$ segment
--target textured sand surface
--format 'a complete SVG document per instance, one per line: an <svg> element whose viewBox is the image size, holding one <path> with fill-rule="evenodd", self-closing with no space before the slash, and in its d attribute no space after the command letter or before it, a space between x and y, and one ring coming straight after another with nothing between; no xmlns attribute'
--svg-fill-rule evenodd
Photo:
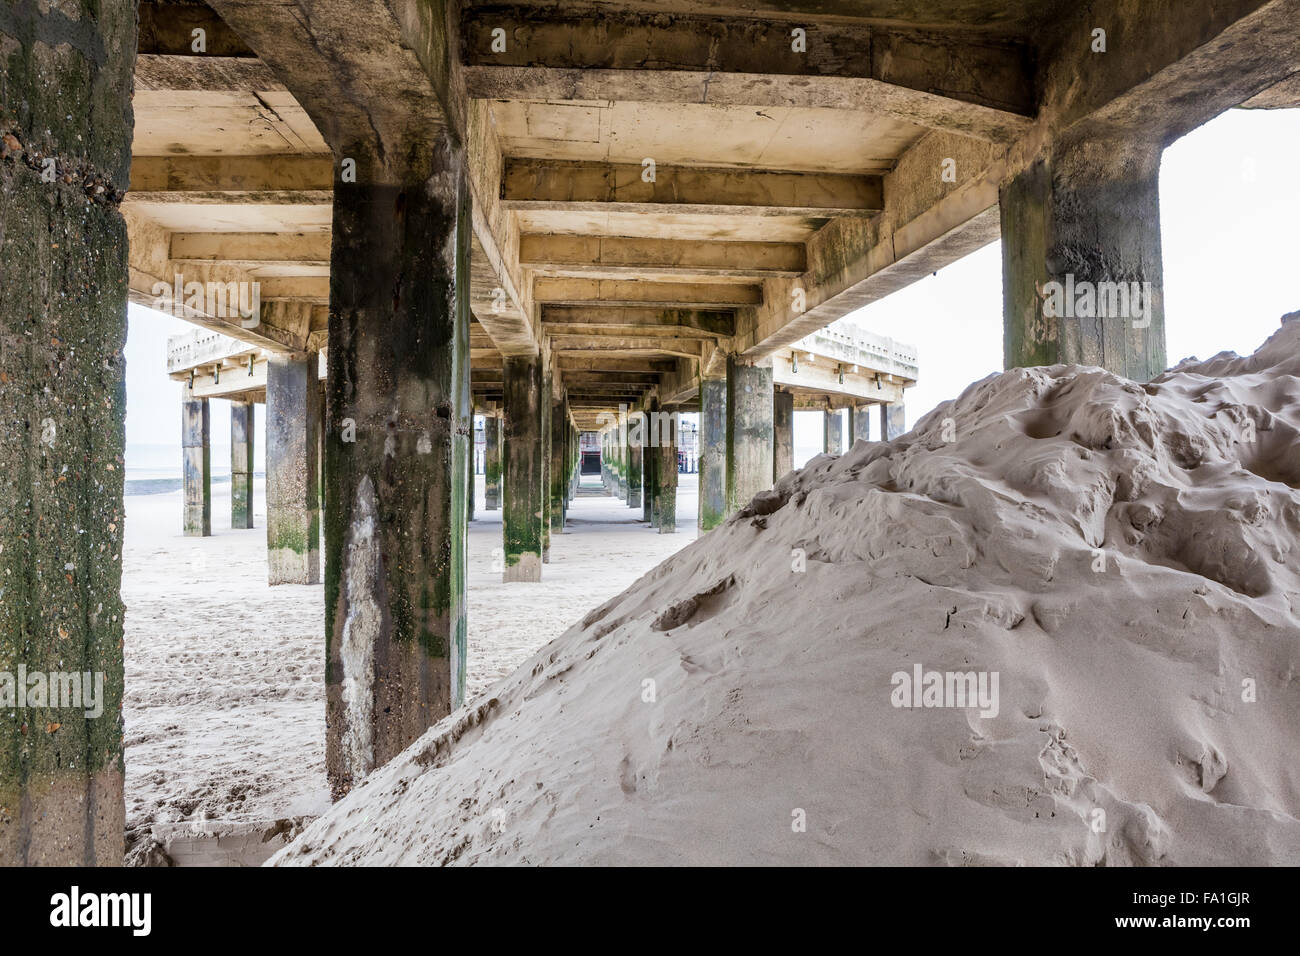
<svg viewBox="0 0 1300 956"><path fill-rule="evenodd" d="M321 586L266 586L264 487L257 481L255 529L235 531L229 528L229 486L213 486L213 537L187 539L180 534L181 493L128 497L123 589L125 602L127 827L140 833L155 823L265 822L323 812L330 804L324 770L323 593ZM540 585L502 585L491 552L501 544L500 512L482 512L483 486L479 476L479 511L470 533L468 700L473 698L597 604L622 590L646 570L694 539L693 476L682 476L679 535L657 535L632 518L640 515L594 489L574 503L569 534L554 536L552 560Z"/></svg>
<svg viewBox="0 0 1300 956"><path fill-rule="evenodd" d="M448 718L328 812L272 860L281 864L501 863L1300 864L1300 361L1300 322L1291 322L1253 357L1224 356L1182 366L1144 387L1094 368L1061 366L1006 372L976 383L893 443L859 444L838 459L818 457L720 528L665 562L538 652L481 700ZM978 707L897 707L895 674L927 671L999 674L997 714L982 717Z"/></svg>

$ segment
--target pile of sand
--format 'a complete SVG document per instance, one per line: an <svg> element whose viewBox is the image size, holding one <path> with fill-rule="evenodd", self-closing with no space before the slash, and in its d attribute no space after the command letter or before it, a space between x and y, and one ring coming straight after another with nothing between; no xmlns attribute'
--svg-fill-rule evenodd
<svg viewBox="0 0 1300 956"><path fill-rule="evenodd" d="M1300 322L1291 322L1252 357L1189 362L1142 387L1098 369L1067 366L1010 371L977 383L893 443L859 444L840 458L820 457L556 639L482 699L448 718L327 813L274 859L279 863L457 863L1300 864L1300 356ZM961 707L895 705L917 666L924 672L972 673L997 700Z"/></svg>

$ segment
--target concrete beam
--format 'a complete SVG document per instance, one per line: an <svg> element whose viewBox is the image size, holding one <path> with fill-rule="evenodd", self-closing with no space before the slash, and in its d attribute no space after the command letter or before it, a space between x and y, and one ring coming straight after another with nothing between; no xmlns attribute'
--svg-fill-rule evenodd
<svg viewBox="0 0 1300 956"><path fill-rule="evenodd" d="M207 3L182 0L164 3L153 0L142 0L138 5L138 33L137 48L139 53L176 56L209 55L219 57L253 58L255 54L246 44ZM201 31L200 37L195 36L195 30ZM202 49L197 48L200 38Z"/></svg>
<svg viewBox="0 0 1300 956"><path fill-rule="evenodd" d="M547 305L542 310L543 326L628 329L632 330L659 329L690 330L714 336L729 336L734 333L735 321L734 311L707 308L677 307L638 308L595 304L588 306Z"/></svg>
<svg viewBox="0 0 1300 956"><path fill-rule="evenodd" d="M557 367L563 371L652 372L673 372L676 368L676 360L647 357L620 357L601 355L562 354L557 357Z"/></svg>
<svg viewBox="0 0 1300 956"><path fill-rule="evenodd" d="M310 265L329 267L331 235L327 232L295 233L224 233L172 233L170 237L170 256L173 261L184 263L205 262L222 262L245 268L270 264L303 266Z"/></svg>
<svg viewBox="0 0 1300 956"><path fill-rule="evenodd" d="M521 238L520 263L552 275L575 275L592 274L646 278L685 278L703 276L760 279L773 276L797 277L807 268L804 243L737 241L733 242L563 235L526 235Z"/></svg>
<svg viewBox="0 0 1300 956"><path fill-rule="evenodd" d="M463 29L466 80L470 95L489 99L590 100L860 109L864 106L926 126L1006 142L1024 129L1034 111L1033 58L1025 42L967 30L923 30L843 21L760 19L654 11L483 5L467 11ZM505 51L492 50L492 29L505 28L508 39ZM806 43L801 50L791 34L795 26L804 30Z"/></svg>
<svg viewBox="0 0 1300 956"><path fill-rule="evenodd" d="M355 158L360 181L396 183L411 179L413 165L423 164L423 175L432 170L433 154L420 146L444 129L464 130L463 102L453 93L451 58L446 54L455 29L455 5L439 0L412 5L392 0L315 0L307 10L275 0L208 0L224 22L265 62L304 108L337 158Z"/></svg>
<svg viewBox="0 0 1300 956"><path fill-rule="evenodd" d="M504 207L511 209L732 215L740 210L749 215L872 217L883 208L882 177L819 173L791 173L754 170L657 166L653 180L647 183L643 166L522 159L508 159L501 186Z"/></svg>
<svg viewBox="0 0 1300 956"><path fill-rule="evenodd" d="M809 268L799 279L771 279L764 281L764 303L741 313L733 348L747 359L761 359L844 316L916 281L998 238L997 192L1006 172L1005 150L965 137L931 132L909 149L885 178L885 193L889 198L885 212L875 220L836 218L812 236L807 244ZM945 171L951 169L955 182L945 182Z"/></svg>
<svg viewBox="0 0 1300 956"><path fill-rule="evenodd" d="M758 286L717 283L691 283L653 282L632 280L538 277L534 284L534 298L544 305L634 306L655 305L668 309L732 308L762 303L762 290Z"/></svg>
<svg viewBox="0 0 1300 956"><path fill-rule="evenodd" d="M334 164L330 156L274 155L139 156L132 159L130 201L145 202L200 204L224 203L306 204L317 205L330 203L333 188Z"/></svg>

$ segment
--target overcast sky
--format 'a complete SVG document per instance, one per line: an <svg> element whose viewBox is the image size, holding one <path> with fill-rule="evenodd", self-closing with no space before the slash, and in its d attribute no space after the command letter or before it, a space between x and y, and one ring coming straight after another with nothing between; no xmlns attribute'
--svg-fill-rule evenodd
<svg viewBox="0 0 1300 956"><path fill-rule="evenodd" d="M1174 144L1163 155L1160 188L1168 354L1171 364L1192 354L1203 358L1221 350L1251 352L1276 329L1281 314L1300 309L1300 237L1300 110L1270 111L1232 110ZM958 394L970 383L1002 368L1001 253L996 243L846 318L866 328L919 347L921 380L906 395L908 428L937 404ZM193 326L147 309L130 306L127 350L128 468L179 468L179 385L165 376L166 339ZM229 403L211 402L214 473L229 472ZM820 449L820 414L802 412L796 416L796 465ZM261 470L264 405L260 405L256 449Z"/></svg>

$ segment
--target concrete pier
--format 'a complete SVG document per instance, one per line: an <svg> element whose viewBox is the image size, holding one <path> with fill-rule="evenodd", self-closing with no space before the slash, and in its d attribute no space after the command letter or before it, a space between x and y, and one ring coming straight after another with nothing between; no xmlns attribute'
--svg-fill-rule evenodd
<svg viewBox="0 0 1300 956"><path fill-rule="evenodd" d="M773 369L769 366L744 364L730 355L727 360L727 450L726 473L728 515L740 509L756 494L771 487L774 469L773 426Z"/></svg>
<svg viewBox="0 0 1300 956"><path fill-rule="evenodd" d="M642 503L643 461L644 441L629 442L628 455L628 490L626 502L629 508L641 510Z"/></svg>
<svg viewBox="0 0 1300 956"><path fill-rule="evenodd" d="M662 412L660 425L654 429L656 468L655 504L655 526L660 534L668 534L677 532L677 513L676 500L678 484L678 425L676 417Z"/></svg>
<svg viewBox="0 0 1300 956"><path fill-rule="evenodd" d="M467 453L465 457L466 471L465 496L467 521L473 521L475 515L476 497L475 434L475 424L472 414L469 421L469 429L467 445Z"/></svg>
<svg viewBox="0 0 1300 956"><path fill-rule="evenodd" d="M901 436L905 433L905 407L903 403L880 404L880 428L882 441L890 441Z"/></svg>
<svg viewBox="0 0 1300 956"><path fill-rule="evenodd" d="M118 207L129 173L135 3L105 0L96 4L6 3L0 13L0 155L0 333L4 378L0 391L0 582L0 669L103 675L102 714L88 718L81 707L0 707L0 866L120 866L124 845L122 736L123 608L120 592L123 541L124 363L128 277L128 234Z"/></svg>
<svg viewBox="0 0 1300 956"><path fill-rule="evenodd" d="M360 156L355 183L336 182L334 194L329 335L326 546L327 772L336 798L401 750L463 701L465 641L466 483L472 414L469 383L468 255L470 205L463 152L445 135L409 155L422 157L410 167L393 169L371 165L369 144L352 143L340 153Z"/></svg>
<svg viewBox="0 0 1300 956"><path fill-rule="evenodd" d="M547 444L550 457L549 486L550 504L550 531L557 534L564 532L566 504L565 495L566 473L566 438L568 427L567 404L562 400L557 400L552 403L550 432Z"/></svg>
<svg viewBox="0 0 1300 956"><path fill-rule="evenodd" d="M591 434L619 407L726 409L700 436L724 434L721 466L703 465L702 481L723 483L716 520L742 506L785 468L785 410L855 407L851 434L865 437L866 407L880 405L884 440L903 432L903 392L918 380L916 352L882 336L844 337L830 324L1002 238L1006 365L1085 362L1146 381L1166 364L1158 196L1159 151L1197 126L1237 106L1295 107L1296 0L1062 3L718 4L608 0L585 14L557 4L277 2L273 0L22 2L0 6L0 329L7 379L0 391L0 584L0 660L105 673L107 717L43 735L2 707L9 747L0 763L0 863L118 863L121 855L121 532L125 296L147 306L182 273L202 286L261 286L261 313L240 317L210 296L184 318L229 342L168 359L168 374L188 384L185 533L211 532L207 400L266 401L288 413L268 415L268 543L273 577L312 581L316 520L325 527L327 765L336 796L406 745L463 697L466 529L471 503L472 399L507 407L499 481L507 580L537 580L556 515L555 398L566 397L571 424ZM289 365L328 349L325 518L313 494L311 403ZM642 448L641 514L658 517L676 469ZM630 450L602 435L602 482L633 507ZM194 16L214 31L203 57L188 42ZM702 394L725 376L721 404Z"/></svg>
<svg viewBox="0 0 1300 956"><path fill-rule="evenodd" d="M823 411L823 451L828 454L837 456L843 454L843 412L839 409L828 409Z"/></svg>
<svg viewBox="0 0 1300 956"><path fill-rule="evenodd" d="M501 499L501 419L495 415L484 419L485 443L484 473L485 477L485 509L489 511L499 510Z"/></svg>
<svg viewBox="0 0 1300 956"><path fill-rule="evenodd" d="M794 397L793 393L784 389L777 389L773 395L773 479L778 480L794 469L794 435L793 431Z"/></svg>
<svg viewBox="0 0 1300 956"><path fill-rule="evenodd" d="M1159 190L1161 144L1128 137L1091 138L1072 145L1059 144L1003 186L999 195L1003 264L1005 366L1009 367L1072 363L1100 366L1137 381L1148 381L1166 368Z"/></svg>
<svg viewBox="0 0 1300 956"><path fill-rule="evenodd" d="M858 440L870 441L870 406L854 406L849 409L850 446Z"/></svg>
<svg viewBox="0 0 1300 956"><path fill-rule="evenodd" d="M700 386L699 443L699 502L697 523L700 531L708 531L722 523L726 515L726 404L727 384L725 378L702 379Z"/></svg>
<svg viewBox="0 0 1300 956"><path fill-rule="evenodd" d="M254 527L253 486L254 440L255 425L254 403L237 401L231 403L230 413L231 463L231 529L250 529Z"/></svg>
<svg viewBox="0 0 1300 956"><path fill-rule="evenodd" d="M315 353L272 356L267 375L266 455L266 491L268 567L268 584L315 584L320 582L320 505L318 453L319 399L316 371L319 359Z"/></svg>
<svg viewBox="0 0 1300 956"><path fill-rule="evenodd" d="M541 580L542 564L543 473L542 462L542 373L540 357L507 356L504 361L503 547L504 553L503 581L534 582Z"/></svg>
<svg viewBox="0 0 1300 956"><path fill-rule="evenodd" d="M183 516L183 532L185 536L211 536L211 464L209 399L194 398L190 387L186 386L182 393L182 474L184 507Z"/></svg>
<svg viewBox="0 0 1300 956"><path fill-rule="evenodd" d="M652 529L657 527L658 515L660 473L662 469L662 464L655 445L652 428L660 409L657 399L651 399L645 408L646 422L644 433L645 446L643 453L643 509L642 520L648 523Z"/></svg>
<svg viewBox="0 0 1300 956"><path fill-rule="evenodd" d="M553 376L549 365L544 365L540 400L541 418L538 446L535 453L541 458L541 485L542 559L544 564L550 561L552 499L550 490L552 459L550 451L552 430L553 406L552 396L553 388Z"/></svg>

